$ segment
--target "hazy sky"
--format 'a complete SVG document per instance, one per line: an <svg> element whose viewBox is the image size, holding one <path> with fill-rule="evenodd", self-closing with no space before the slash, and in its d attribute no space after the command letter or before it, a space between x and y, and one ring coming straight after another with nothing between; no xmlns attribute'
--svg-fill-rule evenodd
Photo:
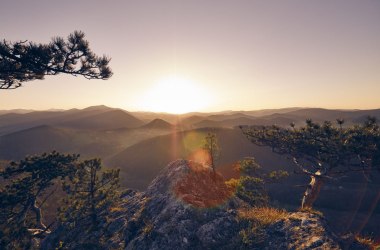
<svg viewBox="0 0 380 250"><path fill-rule="evenodd" d="M292 106L338 108L380 108L380 0L245 0L212 0L168 1L164 0L138 1L115 0L111 1L77 0L56 1L50 0L0 0L0 39L13 40L27 40L39 42L49 42L52 36L66 36L74 30L84 31L92 49L97 53L112 56L111 66L115 75L108 81L87 80L79 77L65 76L47 77L42 81L33 81L16 90L0 91L0 109L23 108L43 109L83 107L100 104L132 110L178 111L196 109L200 111L234 110L288 107ZM177 110L169 107L183 107ZM177 87L169 87L178 83Z"/></svg>

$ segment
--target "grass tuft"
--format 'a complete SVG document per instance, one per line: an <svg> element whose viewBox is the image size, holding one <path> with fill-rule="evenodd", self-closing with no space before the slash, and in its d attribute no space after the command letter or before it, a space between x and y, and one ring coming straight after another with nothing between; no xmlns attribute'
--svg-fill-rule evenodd
<svg viewBox="0 0 380 250"><path fill-rule="evenodd" d="M266 227L279 221L286 218L289 214L286 210L278 209L270 207L253 207L255 208L240 210L238 212L238 217L241 219L249 222L248 228L244 229L239 232L243 244L250 248L254 246L259 246L266 241L267 237L265 230Z"/></svg>
<svg viewBox="0 0 380 250"><path fill-rule="evenodd" d="M371 250L379 250L380 248L380 244L375 242L372 238L367 236L355 235L355 239L357 242Z"/></svg>
<svg viewBox="0 0 380 250"><path fill-rule="evenodd" d="M258 223L263 226L267 226L287 217L289 213L286 210L273 208L271 207L254 207L254 208L246 210L239 210L239 214L238 212L239 217L245 219L257 222Z"/></svg>

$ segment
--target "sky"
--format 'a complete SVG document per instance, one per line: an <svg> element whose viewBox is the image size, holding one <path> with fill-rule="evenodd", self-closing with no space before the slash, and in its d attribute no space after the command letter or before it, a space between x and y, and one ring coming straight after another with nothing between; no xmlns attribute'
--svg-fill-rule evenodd
<svg viewBox="0 0 380 250"><path fill-rule="evenodd" d="M105 54L112 58L110 65L114 73L113 77L107 81L86 79L67 75L49 76L41 81L32 81L15 90L0 90L0 110L17 108L40 109L58 108L62 109L79 108L101 104L133 111L156 111L178 113L193 111L249 110L288 107L314 107L348 109L380 109L380 0L193 0L189 1L171 0L132 1L124 0L102 1L98 0L64 1L40 0L0 0L0 39L12 41L24 40L47 43L55 36L65 37L76 29L84 31L93 51L100 55Z"/></svg>

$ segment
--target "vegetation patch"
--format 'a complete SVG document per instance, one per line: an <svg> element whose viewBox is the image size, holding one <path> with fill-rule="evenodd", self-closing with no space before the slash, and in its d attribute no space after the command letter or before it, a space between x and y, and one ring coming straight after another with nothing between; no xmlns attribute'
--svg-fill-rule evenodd
<svg viewBox="0 0 380 250"><path fill-rule="evenodd" d="M259 246L264 243L267 237L265 230L268 226L273 224L281 220L286 218L289 214L286 210L278 209L270 207L255 207L250 209L243 209L238 211L238 215L239 219L243 221L248 222L248 226L244 229L239 232L241 239L243 244L250 247Z"/></svg>
<svg viewBox="0 0 380 250"><path fill-rule="evenodd" d="M264 227L272 224L277 222L278 221L286 218L289 214L286 210L269 207L255 207L251 209L247 209L239 210L238 213L239 218L248 220L253 221L258 224L259 224Z"/></svg>
<svg viewBox="0 0 380 250"><path fill-rule="evenodd" d="M375 242L373 238L367 236L355 235L355 240L360 244L368 248L368 249L375 250L379 250L380 248L380 243Z"/></svg>

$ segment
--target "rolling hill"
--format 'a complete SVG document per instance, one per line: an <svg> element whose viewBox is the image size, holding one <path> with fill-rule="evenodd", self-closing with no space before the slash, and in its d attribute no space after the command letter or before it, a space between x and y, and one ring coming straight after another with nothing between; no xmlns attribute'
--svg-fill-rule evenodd
<svg viewBox="0 0 380 250"><path fill-rule="evenodd" d="M73 128L80 129L94 129L109 130L126 127L127 128L132 128L141 126L145 123L124 111L120 110L113 110L104 112L101 113L83 117L60 123L56 126Z"/></svg>
<svg viewBox="0 0 380 250"><path fill-rule="evenodd" d="M62 152L68 152L69 147L73 147L74 141L73 135L61 129L56 128L49 126L44 125L13 133L0 137L0 158L10 160L17 160L26 155L39 154L37 153L47 152L55 150Z"/></svg>
<svg viewBox="0 0 380 250"><path fill-rule="evenodd" d="M18 131L24 130L30 128L43 125L47 125L78 129L113 129L123 127L138 127L145 123L126 112L119 109L115 109L104 106L94 106L83 109L72 109L64 111L37 111L23 114L17 113L9 113L0 115L0 135L3 135Z"/></svg>
<svg viewBox="0 0 380 250"><path fill-rule="evenodd" d="M164 129L171 130L176 128L177 127L173 125L168 122L162 119L157 118L142 126L141 128L148 129Z"/></svg>

